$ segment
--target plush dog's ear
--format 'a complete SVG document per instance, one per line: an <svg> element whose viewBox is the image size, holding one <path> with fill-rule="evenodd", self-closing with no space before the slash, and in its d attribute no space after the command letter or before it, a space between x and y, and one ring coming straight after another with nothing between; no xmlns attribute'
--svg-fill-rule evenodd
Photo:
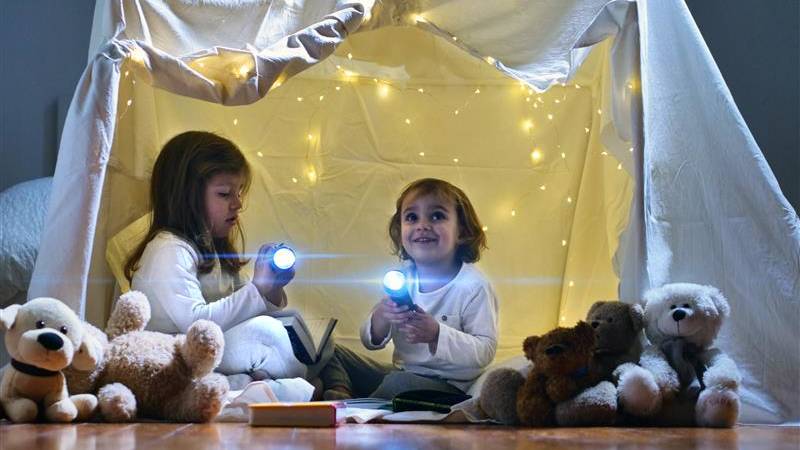
<svg viewBox="0 0 800 450"><path fill-rule="evenodd" d="M600 308L603 305L608 302L602 301L598 301L593 304L592 305L586 315L586 320L591 320L591 318L596 309Z"/></svg>
<svg viewBox="0 0 800 450"><path fill-rule="evenodd" d="M528 360L534 361L535 355L536 347L541 337L535 336L529 336L524 340L523 345L523 349L526 356Z"/></svg>
<svg viewBox="0 0 800 450"><path fill-rule="evenodd" d="M72 366L77 370L86 372L94 369L103 355L103 344L88 332L84 331L81 344L75 353L72 362Z"/></svg>
<svg viewBox="0 0 800 450"><path fill-rule="evenodd" d="M634 331L638 333L640 331L644 328L644 311L641 305L635 303L630 306L629 310L629 314L633 327Z"/></svg>
<svg viewBox="0 0 800 450"><path fill-rule="evenodd" d="M11 329L15 321L18 312L22 305L14 304L0 310L0 325L3 331Z"/></svg>

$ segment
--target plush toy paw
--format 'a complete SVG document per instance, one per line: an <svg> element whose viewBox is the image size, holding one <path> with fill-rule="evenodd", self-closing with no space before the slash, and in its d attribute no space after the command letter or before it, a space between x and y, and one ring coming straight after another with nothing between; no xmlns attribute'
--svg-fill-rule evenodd
<svg viewBox="0 0 800 450"><path fill-rule="evenodd" d="M191 369L191 377L198 378L212 372L214 368L218 366L222 358L224 347L224 337L221 328L213 322L206 320L198 320L189 327L184 341L180 348L181 354L188 367Z"/></svg>
<svg viewBox="0 0 800 450"><path fill-rule="evenodd" d="M98 403L98 398L91 394L79 394L77 395L71 395L70 399L77 409L77 415L76 420L83 421L87 420L92 417L97 409Z"/></svg>
<svg viewBox="0 0 800 450"><path fill-rule="evenodd" d="M661 393L657 383L650 372L636 365L629 364L627 369L623 371L619 374L618 386L619 404L626 413L636 416L643 417L651 416L661 408L662 400Z"/></svg>
<svg viewBox="0 0 800 450"><path fill-rule="evenodd" d="M45 417L52 422L62 422L66 423L70 422L76 418L78 414L78 410L72 401L68 398L51 404L45 411Z"/></svg>
<svg viewBox="0 0 800 450"><path fill-rule="evenodd" d="M4 407L7 417L14 423L20 423L31 422L36 419L38 412L38 408L35 402L26 398L18 398L4 403L3 407Z"/></svg>
<svg viewBox="0 0 800 450"><path fill-rule="evenodd" d="M525 381L525 377L516 370L508 368L496 369L488 375L481 390L479 401L479 405L482 411L489 417L503 424L510 425L514 425L519 423L516 407L517 397L517 393Z"/></svg>
<svg viewBox="0 0 800 450"><path fill-rule="evenodd" d="M556 407L556 423L560 426L609 426L615 423L617 415L617 389L612 382L604 381L585 390L576 397L560 403Z"/></svg>
<svg viewBox="0 0 800 450"><path fill-rule="evenodd" d="M101 388L98 393L98 398L100 411L105 420L111 422L128 422L132 421L136 418L137 408L136 398L129 388L120 383L112 383Z"/></svg>
<svg viewBox="0 0 800 450"><path fill-rule="evenodd" d="M734 391L725 389L720 390L712 389L706 389L700 393L695 408L695 418L697 426L710 427L724 427L729 428L734 426L738 417L740 403L738 394Z"/></svg>

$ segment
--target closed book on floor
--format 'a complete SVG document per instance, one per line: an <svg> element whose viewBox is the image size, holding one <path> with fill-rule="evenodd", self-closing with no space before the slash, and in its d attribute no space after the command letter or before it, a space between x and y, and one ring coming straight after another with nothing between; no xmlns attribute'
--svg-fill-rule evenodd
<svg viewBox="0 0 800 450"><path fill-rule="evenodd" d="M285 310L274 313L274 317L278 320L282 322L288 333L293 349L295 355L299 361L307 365L312 365L320 361L322 351L325 347L330 339L337 320L333 318L325 318L305 320L299 312L294 310Z"/></svg>
<svg viewBox="0 0 800 450"><path fill-rule="evenodd" d="M441 413L447 413L451 412L451 407L455 405L471 398L470 395L445 392L433 390L413 390L400 393L392 399L392 408L394 412L413 411L431 411Z"/></svg>
<svg viewBox="0 0 800 450"><path fill-rule="evenodd" d="M340 422L345 420L345 405L340 402L300 402L296 403L255 403L250 405L250 418L249 422L251 426L296 427L334 427Z"/></svg>

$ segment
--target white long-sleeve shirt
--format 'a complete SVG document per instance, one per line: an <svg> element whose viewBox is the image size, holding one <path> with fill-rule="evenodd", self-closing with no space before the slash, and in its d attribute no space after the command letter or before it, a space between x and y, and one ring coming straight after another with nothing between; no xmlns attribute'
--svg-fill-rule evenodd
<svg viewBox="0 0 800 450"><path fill-rule="evenodd" d="M435 353L431 353L429 344L409 344L399 329L393 326L385 339L376 345L372 340L371 329L372 311L361 328L361 339L366 348L372 350L384 348L391 339L394 343L393 362L396 367L421 375L436 376L465 391L492 361L496 353L498 322L498 301L492 286L475 265L465 263L453 280L435 291L424 293L419 291L418 284L412 289L412 300L438 321L440 330Z"/></svg>
<svg viewBox="0 0 800 450"><path fill-rule="evenodd" d="M223 272L218 261L211 272L198 275L199 255L189 243L171 233L164 231L155 236L147 245L139 262L139 267L132 279L132 289L143 292L151 304L151 318L146 329L167 333L186 333L190 325L197 320L204 319L215 322L225 331L245 320L283 308L285 303L277 307L262 297L252 282L240 282L238 278Z"/></svg>

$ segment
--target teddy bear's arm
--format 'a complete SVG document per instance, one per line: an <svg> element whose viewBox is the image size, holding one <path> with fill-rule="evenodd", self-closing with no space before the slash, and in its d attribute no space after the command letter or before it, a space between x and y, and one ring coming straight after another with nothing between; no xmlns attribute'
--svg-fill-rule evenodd
<svg viewBox="0 0 800 450"><path fill-rule="evenodd" d="M702 378L706 388L716 386L734 390L738 388L741 382L741 376L736 363L726 354L717 348L713 348L708 350L700 355L701 361L707 366Z"/></svg>
<svg viewBox="0 0 800 450"><path fill-rule="evenodd" d="M556 403L564 401L573 397L579 392L580 388L577 382L573 379L569 377L555 377L547 380L546 389L548 397L554 402Z"/></svg>
<svg viewBox="0 0 800 450"><path fill-rule="evenodd" d="M663 395L668 398L673 396L678 393L681 387L677 372L671 367L662 351L657 347L652 345L645 348L640 359L640 366L649 371L654 377L655 381Z"/></svg>

